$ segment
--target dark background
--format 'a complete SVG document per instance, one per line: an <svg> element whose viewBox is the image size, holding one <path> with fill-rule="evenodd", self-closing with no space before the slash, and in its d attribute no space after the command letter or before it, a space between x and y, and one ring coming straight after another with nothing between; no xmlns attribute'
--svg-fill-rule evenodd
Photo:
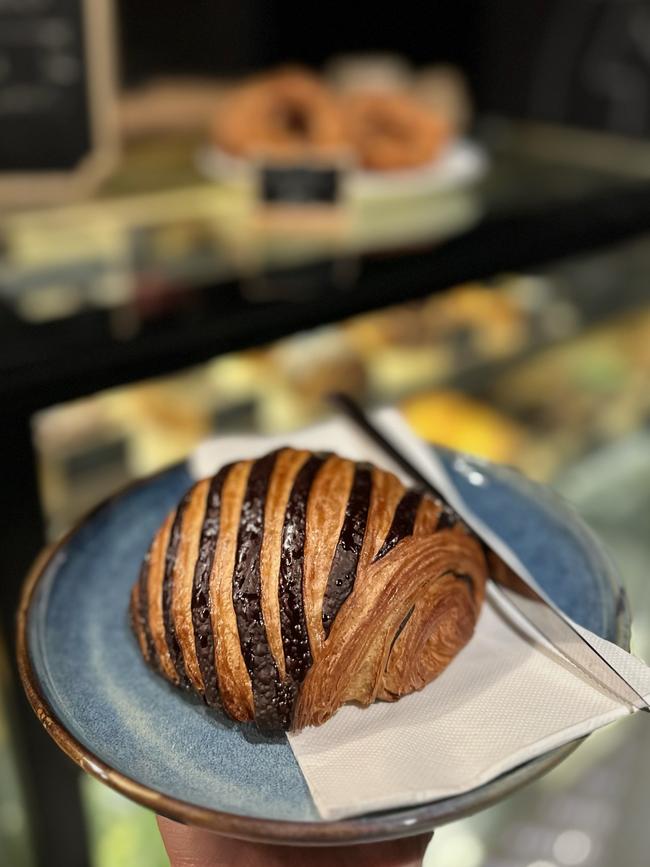
<svg viewBox="0 0 650 867"><path fill-rule="evenodd" d="M314 4L289 0L116 0L119 76L126 89L160 76L191 75L233 77L283 63L296 62L318 67L333 56L351 52L395 52L405 56L416 66L450 62L465 74L479 115L494 114L611 131L629 136L644 136L650 129L650 3L646 0L461 0L428 3L404 2L389 5L334 2ZM15 0L0 0L0 172L67 170L79 164L92 146L79 0L37 0L23 5ZM72 63L76 70L69 79L59 80L49 71L54 63ZM46 27L53 22L66 30L67 36L53 40Z"/></svg>
<svg viewBox="0 0 650 867"><path fill-rule="evenodd" d="M360 50L401 52L418 65L442 62L457 64L466 74L479 111L605 129L630 135L644 135L650 128L650 4L645 0L463 0L427 3L409 2L388 5L333 2L310 4L293 0L228 0L179 4L176 0L122 0L118 3L123 82L129 86L159 74L172 75L178 73L234 75L293 60L318 67L332 55Z"/></svg>
<svg viewBox="0 0 650 867"><path fill-rule="evenodd" d="M91 122L87 107L88 95L81 0L50 0L44 3L0 0L0 172L32 172L63 171L74 168L85 157L91 146ZM60 65L58 75L55 66L56 62Z"/></svg>

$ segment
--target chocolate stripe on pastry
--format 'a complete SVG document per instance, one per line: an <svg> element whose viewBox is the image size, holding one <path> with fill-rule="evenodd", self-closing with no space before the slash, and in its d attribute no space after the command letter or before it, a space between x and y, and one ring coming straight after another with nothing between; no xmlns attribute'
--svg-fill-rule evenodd
<svg viewBox="0 0 650 867"><path fill-rule="evenodd" d="M454 527L458 522L459 518L456 512L447 504L441 504L441 510L436 528L437 531Z"/></svg>
<svg viewBox="0 0 650 867"><path fill-rule="evenodd" d="M267 729L286 729L290 709L267 639L261 604L261 584L260 557L264 528L264 511L267 489L278 453L274 452L254 462L249 476L241 511L232 584L232 598L236 616L242 654L251 679L256 720L261 727Z"/></svg>
<svg viewBox="0 0 650 867"><path fill-rule="evenodd" d="M273 659L278 669L280 679L283 683L286 678L286 666L282 635L279 588L282 551L282 540L286 510L294 483L300 470L311 456L308 451L289 448L279 450L267 491L264 514L264 532L260 560L261 604L267 639Z"/></svg>
<svg viewBox="0 0 650 867"><path fill-rule="evenodd" d="M314 478L329 456L318 453L309 458L297 475L287 503L282 534L280 568L278 590L283 649L287 676L296 687L303 679L312 662L312 658L306 623L303 594L304 556L307 504Z"/></svg>
<svg viewBox="0 0 650 867"><path fill-rule="evenodd" d="M189 503L193 488L185 494L178 507L172 525L168 544L165 556L164 572L162 584L162 606L165 637L171 660L182 686L189 687L190 683L186 672L181 649L177 638L172 615L173 576L181 535L183 515Z"/></svg>
<svg viewBox="0 0 650 867"><path fill-rule="evenodd" d="M147 661L155 667L157 667L157 658L155 646L149 622L149 612L147 587L150 564L150 551L148 551L142 564L138 584L138 610L137 614L139 627L144 635Z"/></svg>
<svg viewBox="0 0 650 867"><path fill-rule="evenodd" d="M415 489L411 489L404 494L397 507L392 523L385 540L381 548L375 557L373 562L378 560L390 552L402 539L412 535L414 530L417 513L423 494Z"/></svg>
<svg viewBox="0 0 650 867"><path fill-rule="evenodd" d="M214 654L214 638L211 621L211 603L209 585L220 528L221 496L223 484L232 466L228 465L220 470L211 480L206 499L206 508L201 529L201 536L193 580L191 608L196 653L204 689L204 699L209 706L222 707L219 689Z"/></svg>
<svg viewBox="0 0 650 867"><path fill-rule="evenodd" d="M322 616L323 628L327 637L338 611L353 589L360 554L363 544L370 501L371 489L371 465L364 463L358 463L355 468L355 474L345 513L345 517L333 558L323 599Z"/></svg>

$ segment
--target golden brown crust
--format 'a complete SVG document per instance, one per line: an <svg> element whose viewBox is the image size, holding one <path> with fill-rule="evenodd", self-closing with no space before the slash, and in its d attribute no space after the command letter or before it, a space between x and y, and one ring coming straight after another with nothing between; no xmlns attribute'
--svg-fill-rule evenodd
<svg viewBox="0 0 650 867"><path fill-rule="evenodd" d="M178 676L171 659L166 639L163 619L162 586L165 563L165 554L169 541L170 532L174 517L174 510L168 515L153 541L150 554L150 565L147 584L148 588L149 625L155 648L158 664L164 676L174 683L178 683Z"/></svg>
<svg viewBox="0 0 650 867"><path fill-rule="evenodd" d="M452 574L446 573L423 589L404 628L392 638L383 664L384 672L378 698L386 700L396 700L402 695L422 688L443 670L473 634L476 617L476 605L472 599L470 589Z"/></svg>
<svg viewBox="0 0 650 867"><path fill-rule="evenodd" d="M392 701L424 686L438 675L471 637L484 597L487 565L483 547L451 510L415 489L408 489L391 473L346 459L285 448L254 461L239 461L209 480L198 481L156 533L142 574L146 577L146 595L141 595L138 581L131 594L132 621L143 656L171 682L190 687L238 721L256 720L268 727L295 728L322 723L348 700L365 706L378 699ZM156 659L148 659L148 624ZM146 622L139 617L142 599L148 608ZM203 580L208 596L196 590Z"/></svg>
<svg viewBox="0 0 650 867"><path fill-rule="evenodd" d="M205 511L206 497L210 480L203 480L194 487L190 501L183 515L180 544L173 570L172 615L175 631L182 653L185 669L194 689L203 694L204 688L196 654L193 624L191 614L191 603L195 564L197 559L201 527Z"/></svg>
<svg viewBox="0 0 650 867"><path fill-rule="evenodd" d="M450 132L448 123L444 118L405 94L378 91L351 93L343 102L348 131L361 165L368 169L387 170L412 168L428 164L438 155L448 140Z"/></svg>
<svg viewBox="0 0 650 867"><path fill-rule="evenodd" d="M223 487L221 509L222 530L219 535L211 578L212 624L215 641L215 662L224 709L232 718L243 721L252 719L254 715L252 688L241 650L232 597L232 579L239 522L244 491L253 461L241 461L233 466Z"/></svg>
<svg viewBox="0 0 650 867"><path fill-rule="evenodd" d="M333 456L326 463L314 482L307 506L307 530L304 555L303 595L308 634L313 657L318 659L325 637L322 621L322 604L330 567L343 522L346 506L354 475L354 462Z"/></svg>
<svg viewBox="0 0 650 867"><path fill-rule="evenodd" d="M370 566L365 595L354 594L345 603L334 625L319 664L311 669L302 686L294 715L295 729L324 722L346 701L355 701L363 705L371 703L384 689L383 678L386 658L393 638L411 607L416 604L424 586L435 585L430 594L449 604L445 577L451 568L463 572L477 569L483 558L479 543L465 536L461 545L448 531L444 540L436 536L401 542L386 558ZM446 643L437 656L429 654L423 659L410 661L417 669L409 668L410 679L401 683L399 694L406 694L433 680L471 636L479 607L466 590L461 590L456 600L465 614L456 620L462 628L451 636L445 632ZM410 627L410 620L404 630L418 646L437 646L437 633L426 629L424 633ZM484 582L484 573L479 572L478 582ZM424 624L435 627L435 619ZM414 625L421 625L421 617Z"/></svg>
<svg viewBox="0 0 650 867"><path fill-rule="evenodd" d="M335 97L317 77L304 70L290 68L256 77L235 88L225 101L214 123L213 136L215 143L229 153L249 157L258 155L282 157L297 157L313 154L335 152L346 146L345 126L342 113Z"/></svg>
<svg viewBox="0 0 650 867"><path fill-rule="evenodd" d="M133 585L130 598L130 604L129 608L131 617L131 624L137 640L142 655L148 662L148 650L141 620L140 612L141 608L140 601L140 581L138 580Z"/></svg>
<svg viewBox="0 0 650 867"><path fill-rule="evenodd" d="M406 489L395 475L377 468L372 469L372 490L366 530L358 568L358 579L363 578L369 566L379 551L389 531L398 504ZM357 580L354 592L358 592L363 583Z"/></svg>
<svg viewBox="0 0 650 867"><path fill-rule="evenodd" d="M414 532L414 536L429 535L436 531L441 510L440 504L428 498L423 498L418 509L415 523Z"/></svg>

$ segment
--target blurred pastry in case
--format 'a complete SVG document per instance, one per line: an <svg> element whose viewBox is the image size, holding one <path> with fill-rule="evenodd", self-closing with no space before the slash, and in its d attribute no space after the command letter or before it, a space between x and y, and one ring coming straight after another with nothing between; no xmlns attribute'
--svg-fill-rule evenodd
<svg viewBox="0 0 650 867"><path fill-rule="evenodd" d="M355 92L344 97L343 102L348 132L359 163L363 168L384 171L414 168L429 164L443 151L450 139L450 126L443 115L430 109L404 93L373 91Z"/></svg>
<svg viewBox="0 0 650 867"><path fill-rule="evenodd" d="M425 393L403 401L400 408L408 422L416 433L424 439L435 444L474 454L492 461L511 464L515 463L525 442L525 432L511 419L484 403L457 392L444 390Z"/></svg>
<svg viewBox="0 0 650 867"><path fill-rule="evenodd" d="M424 104L434 111L446 117L456 134L464 134L471 122L472 116L472 104L467 83L463 74L458 68L452 65L439 64L423 68L418 72L412 87L412 93Z"/></svg>
<svg viewBox="0 0 650 867"><path fill-rule="evenodd" d="M249 158L264 156L286 159L345 151L347 147L344 117L336 97L321 80L309 72L298 68L287 68L253 78L234 88L222 104L212 128L214 145L231 154Z"/></svg>
<svg viewBox="0 0 650 867"><path fill-rule="evenodd" d="M339 93L358 90L405 91L411 86L413 74L409 61L399 54L383 53L364 53L359 54L339 55L331 59L327 64L325 71L326 76Z"/></svg>

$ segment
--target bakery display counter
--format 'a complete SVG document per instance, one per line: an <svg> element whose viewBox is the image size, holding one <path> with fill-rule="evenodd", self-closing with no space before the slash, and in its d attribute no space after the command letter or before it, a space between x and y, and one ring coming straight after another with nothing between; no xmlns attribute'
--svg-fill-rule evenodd
<svg viewBox="0 0 650 867"><path fill-rule="evenodd" d="M205 136L181 124L172 136L137 123L143 103L123 107L129 132L118 168L91 199L73 204L9 211L0 214L0 402L4 437L2 522L11 529L0 556L4 576L0 593L3 640L11 645L18 585L42 539L58 537L87 509L125 484L177 461L207 436L244 430L282 434L325 417L329 392L344 389L368 406L397 403L419 436L522 468L535 478L555 483L647 426L648 308L650 205L647 164L636 146L618 141L610 161L584 157L602 151L600 137L456 116L448 165L454 184L440 176L444 147L425 175L385 178L342 157L339 178L351 183L347 195L330 203L321 186L318 206L286 202L288 177L267 173L268 196L255 187L266 167L225 162ZM49 851L62 826L84 828L77 775L54 752L16 697L14 672L9 664L3 668L5 700L29 749L14 748L38 852ZM86 780L92 835L99 853L123 839L134 863L157 857L150 825ZM19 815L19 796L4 799L2 815ZM84 851L81 829L71 851ZM16 840L23 837L19 817L13 825Z"/></svg>
<svg viewBox="0 0 650 867"><path fill-rule="evenodd" d="M171 377L109 391L38 414L34 423L43 498L52 536L58 536L82 511L126 482L178 461L203 439L216 433L289 431L314 422L330 411L323 399L330 391L344 389L368 405L397 402L415 431L423 438L517 467L552 486L573 503L604 540L626 584L636 616L633 650L647 654L645 570L648 554L642 515L646 514L650 359L650 310L645 289L646 243L636 242L560 263L533 274L513 274L483 283L466 284L440 296L345 320L339 324L281 340L260 348L230 354ZM631 783L630 764L642 761L642 720L625 725L597 733L554 773L492 809L438 830L426 863L485 865L551 863L609 864L615 851L633 865L645 838L635 803L644 796L641 782ZM150 815L86 779L82 788L92 813L92 840L98 852L108 851L122 833L142 865L158 865L160 856Z"/></svg>
<svg viewBox="0 0 650 867"><path fill-rule="evenodd" d="M55 537L90 506L128 481L182 459L198 440L217 433L248 431L277 434L317 422L328 412L327 395L343 389L369 406L398 402L417 431L427 439L478 453L493 460L520 465L533 477L545 481L588 448L598 447L633 429L648 411L646 390L648 309L646 288L647 244L644 238L592 255L573 258L531 274L515 273L456 287L445 293L351 318L254 348L226 354L182 372L134 386L118 387L38 413L34 419L34 435L41 461L42 488L51 534Z"/></svg>

